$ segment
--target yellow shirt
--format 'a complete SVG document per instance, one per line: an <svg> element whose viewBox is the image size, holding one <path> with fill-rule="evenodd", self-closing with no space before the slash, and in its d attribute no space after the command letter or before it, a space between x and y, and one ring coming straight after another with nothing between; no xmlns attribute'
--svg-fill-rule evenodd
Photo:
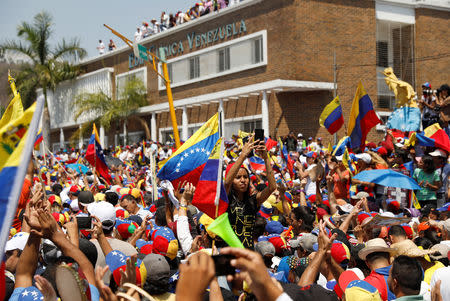
<svg viewBox="0 0 450 301"><path fill-rule="evenodd" d="M430 282L432 277L434 273L437 269L445 267L441 262L437 261L436 261L434 265L434 266L431 267L424 272L424 281L428 284L430 285Z"/></svg>

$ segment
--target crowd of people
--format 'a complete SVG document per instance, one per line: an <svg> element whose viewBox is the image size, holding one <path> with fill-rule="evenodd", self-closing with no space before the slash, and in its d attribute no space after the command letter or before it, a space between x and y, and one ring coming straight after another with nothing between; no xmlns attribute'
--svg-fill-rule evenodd
<svg viewBox="0 0 450 301"><path fill-rule="evenodd" d="M137 42L154 34L161 32L211 13L215 13L224 8L238 4L244 0L201 0L185 11L180 10L175 13L167 13L163 11L159 19L153 18L149 22L143 21L141 25L137 27L134 36L134 41ZM105 54L106 47L100 39L97 48L99 55ZM111 39L108 47L108 51L112 51L116 49L116 46Z"/></svg>
<svg viewBox="0 0 450 301"><path fill-rule="evenodd" d="M180 10L176 13L166 13L164 10L161 14L159 21L155 18L151 19L150 23L144 21L140 27L138 27L133 38L136 42L153 34L158 33L190 21L211 13L214 13L229 6L233 6L244 0L201 0L185 11Z"/></svg>
<svg viewBox="0 0 450 301"><path fill-rule="evenodd" d="M105 158L115 158L108 167L113 182L109 183L84 160L83 150L72 149L37 157L31 160L5 251L6 300L128 300L259 300L450 300L450 289L446 283L450 276L450 215L448 197L450 168L447 152L441 149L407 145L388 134L379 144L367 143L364 150L353 149L354 173L345 166L342 155L336 155L318 139L291 132L277 144L269 146L253 138L243 139L239 135L226 142L223 171L224 188L228 197L228 218L232 229L245 248L232 248L208 228L213 219L191 204L198 185L187 180L173 187L168 181L155 179L154 173L175 150L173 145L150 141L104 150ZM420 209L412 205L411 191L355 180L353 175L365 170L389 168L412 176L422 188L416 191ZM282 146L288 152L293 170L284 167ZM250 159L254 155L264 160L264 168L254 167ZM68 164L82 164L87 170L70 168ZM227 259L225 273L217 258ZM414 167L411 174L407 167L409 162Z"/></svg>

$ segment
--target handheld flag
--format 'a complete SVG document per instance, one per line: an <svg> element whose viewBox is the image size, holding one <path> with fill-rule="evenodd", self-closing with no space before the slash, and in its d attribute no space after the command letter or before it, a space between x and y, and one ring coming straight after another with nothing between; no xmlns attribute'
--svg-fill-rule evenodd
<svg viewBox="0 0 450 301"><path fill-rule="evenodd" d="M263 159L259 157L254 156L249 158L249 162L252 169L253 170L265 171L266 170L265 165L265 163Z"/></svg>
<svg viewBox="0 0 450 301"><path fill-rule="evenodd" d="M106 180L108 184L111 184L112 179L107 166L103 153L103 151L95 124L94 123L92 134L90 138L89 144L87 148L85 157L88 162L94 167L95 167L97 172Z"/></svg>
<svg viewBox="0 0 450 301"><path fill-rule="evenodd" d="M145 165L147 161L147 159L145 155L145 140L144 142L143 140L141 149L139 153L138 161L140 164L141 165Z"/></svg>
<svg viewBox="0 0 450 301"><path fill-rule="evenodd" d="M179 182L187 181L196 186L198 181L207 161L219 138L218 125L218 113L217 113L211 118L180 147L168 160L161 168L157 175L158 178L171 181L174 187L177 187Z"/></svg>
<svg viewBox="0 0 450 301"><path fill-rule="evenodd" d="M412 207L414 207L416 209L421 209L421 206L414 192L412 191L411 197L412 199L412 205L411 203Z"/></svg>
<svg viewBox="0 0 450 301"><path fill-rule="evenodd" d="M0 129L4 127L4 126L22 116L23 112L23 106L21 100L20 94L17 91L15 85L14 79L8 74L8 80L14 96L13 98L6 109L0 121Z"/></svg>
<svg viewBox="0 0 450 301"><path fill-rule="evenodd" d="M198 182L196 191L195 191L192 203L195 206L201 211L211 217L215 217L216 211L216 206L215 201L217 193L220 195L219 200L217 217L227 211L228 205L228 199L222 180L223 179L218 179L218 173L221 168L220 163L220 151L221 139L219 139L214 148L202 172ZM221 190L217 192L218 180L221 181L219 188Z"/></svg>
<svg viewBox="0 0 450 301"><path fill-rule="evenodd" d="M423 133L416 133L416 138L418 143L423 146L428 146L433 147L440 148L450 153L450 140L448 136L444 130L440 127L438 123L435 123L425 129Z"/></svg>
<svg viewBox="0 0 450 301"><path fill-rule="evenodd" d="M342 158L342 162L343 164L350 173L351 176L354 176L356 170L354 165L352 161L347 148L346 147Z"/></svg>
<svg viewBox="0 0 450 301"><path fill-rule="evenodd" d="M38 131L34 144L34 149L38 150L39 148L40 143L43 141L42 129L39 129L39 133Z"/></svg>
<svg viewBox="0 0 450 301"><path fill-rule="evenodd" d="M359 82L352 105L351 113L350 114L347 133L350 138L350 147L352 148L363 147L365 143L367 135L371 129L373 127L377 124L381 123L381 121L376 114L373 108L373 105L371 100L364 88L361 82Z"/></svg>
<svg viewBox="0 0 450 301"><path fill-rule="evenodd" d="M331 101L324 109L319 118L319 122L320 126L325 127L332 136L335 133L341 128L344 123L344 121L341 104L340 103L339 96L335 96L337 97Z"/></svg>
<svg viewBox="0 0 450 301"><path fill-rule="evenodd" d="M349 145L349 143L350 141L348 136L344 136L344 137L340 139L335 148L333 152L332 153L333 156L339 156L343 155L345 150Z"/></svg>
<svg viewBox="0 0 450 301"><path fill-rule="evenodd" d="M44 105L44 97L40 96L36 102L31 106L18 118L9 122L0 129L0 168L0 181L2 188L0 191L0 228L0 258L3 258L3 252L10 232L9 230L15 214L22 188L33 146L38 127L40 117L42 113Z"/></svg>

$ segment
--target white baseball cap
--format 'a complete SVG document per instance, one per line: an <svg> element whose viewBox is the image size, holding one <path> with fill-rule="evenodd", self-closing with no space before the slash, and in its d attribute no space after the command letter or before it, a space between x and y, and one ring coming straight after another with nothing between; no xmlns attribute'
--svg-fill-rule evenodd
<svg viewBox="0 0 450 301"><path fill-rule="evenodd" d="M29 237L29 233L25 232L17 232L12 238L6 242L5 252L14 250L16 249L23 250L27 242Z"/></svg>
<svg viewBox="0 0 450 301"><path fill-rule="evenodd" d="M436 150L428 154L431 156L436 157L442 157L446 158L447 156L446 152L440 149L436 149Z"/></svg>
<svg viewBox="0 0 450 301"><path fill-rule="evenodd" d="M97 217L103 225L103 228L107 230L113 227L116 220L116 214L114 206L110 203L105 201L101 201L99 202L90 204L88 207L88 210L91 215ZM109 225L107 226L103 223L107 221L113 222Z"/></svg>

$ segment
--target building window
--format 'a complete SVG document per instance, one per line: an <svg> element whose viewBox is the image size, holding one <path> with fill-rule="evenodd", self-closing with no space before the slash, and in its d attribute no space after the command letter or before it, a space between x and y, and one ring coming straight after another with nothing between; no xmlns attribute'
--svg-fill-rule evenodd
<svg viewBox="0 0 450 301"><path fill-rule="evenodd" d="M120 98L122 94L125 84L130 80L137 79L141 81L144 85L145 89L147 89L147 68L145 67L141 67L143 68L136 69L116 76L116 98Z"/></svg>
<svg viewBox="0 0 450 301"><path fill-rule="evenodd" d="M189 63L189 79L194 79L200 77L200 65L199 56L194 56L196 57L190 58Z"/></svg>
<svg viewBox="0 0 450 301"><path fill-rule="evenodd" d="M242 127L244 132L248 132L250 133L254 132L255 129L259 129L262 128L262 121L260 120L253 120L255 121L244 122L242 123ZM267 134L269 133L264 133Z"/></svg>
<svg viewBox="0 0 450 301"><path fill-rule="evenodd" d="M267 65L267 32L264 30L232 40L187 54L170 59L167 61L171 82L171 86L176 87L214 78L255 68L262 66ZM161 90L166 89L163 80L159 79L159 87Z"/></svg>
<svg viewBox="0 0 450 301"><path fill-rule="evenodd" d="M258 38L253 41L253 63L255 64L260 63L263 59L263 43L262 38Z"/></svg>
<svg viewBox="0 0 450 301"><path fill-rule="evenodd" d="M388 42L386 41L377 41L377 50L376 48L377 54L377 66L380 67L385 67L385 68L389 66L388 61Z"/></svg>
<svg viewBox="0 0 450 301"><path fill-rule="evenodd" d="M414 24L409 24L384 20L377 20L376 29L376 38L377 42L376 46L377 68L377 81L378 107L393 110L395 106L395 98L393 93L386 84L382 73L385 68L392 67L395 74L400 80L407 82L415 87L415 79L414 28Z"/></svg>
<svg viewBox="0 0 450 301"><path fill-rule="evenodd" d="M230 69L230 48L228 47L221 49L218 52L219 62L218 67L219 65L219 72L222 72Z"/></svg>

